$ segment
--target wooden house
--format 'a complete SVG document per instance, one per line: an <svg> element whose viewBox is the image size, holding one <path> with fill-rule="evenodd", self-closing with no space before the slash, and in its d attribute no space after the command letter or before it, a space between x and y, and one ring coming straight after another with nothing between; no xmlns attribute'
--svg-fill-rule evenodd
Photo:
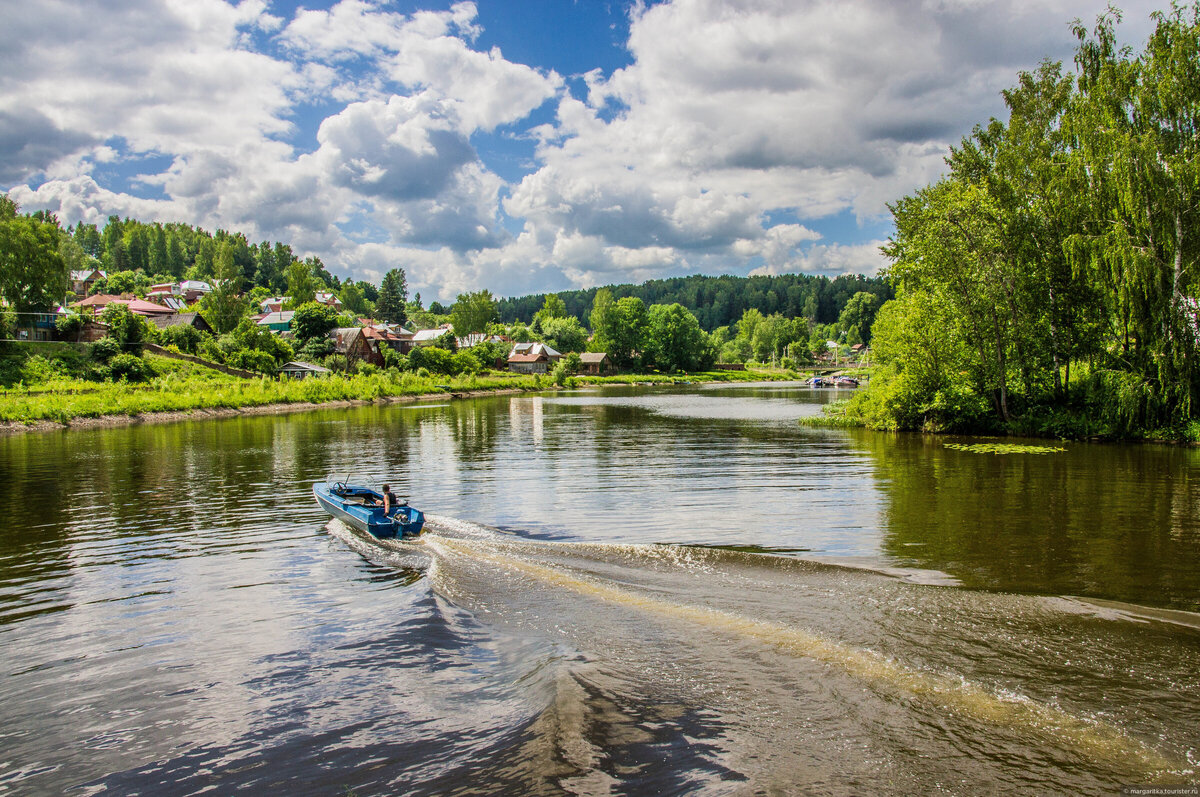
<svg viewBox="0 0 1200 797"><path fill-rule="evenodd" d="M587 375L602 375L607 373L612 370L611 363L606 353L600 352L583 352L580 356L582 366L580 373Z"/></svg>

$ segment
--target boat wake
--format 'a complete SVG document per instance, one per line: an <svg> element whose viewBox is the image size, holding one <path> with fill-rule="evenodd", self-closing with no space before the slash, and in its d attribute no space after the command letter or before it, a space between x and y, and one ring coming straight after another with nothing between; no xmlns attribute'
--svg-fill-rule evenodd
<svg viewBox="0 0 1200 797"><path fill-rule="evenodd" d="M1194 641L1164 638L1159 629L1127 623L1112 634L1113 615L1090 615L1057 599L933 587L906 572L878 573L840 565L721 548L533 540L510 532L450 517L428 516L425 535L415 541L370 540L335 522L328 528L355 550L378 563L423 571L434 594L505 636L551 640L579 653L559 676L551 710L556 744L564 743L562 693L635 706L632 728L676 705L679 723L658 719L658 729L675 728L657 743L677 746L697 734L707 739L693 776L782 784L780 772L803 771L805 784L875 782L880 774L922 792L945 781L1003 790L1017 785L1067 789L1149 781L1175 781L1192 776L1197 732L1165 733L1184 718L1200 720L1197 706L1177 697L1180 689L1200 689L1200 666ZM613 777L613 771L594 763L568 778ZM590 704L583 713L601 717L606 712ZM1078 762L1089 761L1089 775L1079 775Z"/></svg>

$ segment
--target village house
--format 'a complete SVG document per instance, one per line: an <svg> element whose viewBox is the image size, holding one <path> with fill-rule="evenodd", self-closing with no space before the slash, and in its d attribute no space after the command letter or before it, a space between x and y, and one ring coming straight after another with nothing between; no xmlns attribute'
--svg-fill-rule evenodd
<svg viewBox="0 0 1200 797"><path fill-rule="evenodd" d="M334 341L335 353L345 356L350 365L363 361L382 367L384 363L382 352L378 349L378 344L363 333L363 329L355 327L348 328L336 328L329 333L330 338Z"/></svg>
<svg viewBox="0 0 1200 797"><path fill-rule="evenodd" d="M161 315L150 317L149 319L159 330L177 326L191 326L201 332L210 334L214 334L212 328L199 313L195 312L177 313L170 315Z"/></svg>
<svg viewBox="0 0 1200 797"><path fill-rule="evenodd" d="M383 325L377 326L367 323L362 328L362 332L375 346L382 356L385 347L406 355L412 348L412 339L413 333L398 326Z"/></svg>
<svg viewBox="0 0 1200 797"><path fill-rule="evenodd" d="M290 332L292 323L295 313L294 311L277 311L273 312L268 312L256 319L256 324L265 327L272 332L277 333L281 333Z"/></svg>
<svg viewBox="0 0 1200 797"><path fill-rule="evenodd" d="M562 358L562 354L542 343L519 343L515 345L507 360L509 370L518 373L524 373L543 374L548 372L552 366Z"/></svg>
<svg viewBox="0 0 1200 797"><path fill-rule="evenodd" d="M602 375L607 373L612 370L610 361L606 353L600 352L585 352L580 354L581 366L580 374L589 375Z"/></svg>
<svg viewBox="0 0 1200 797"><path fill-rule="evenodd" d="M146 296L147 300L156 302L177 311L181 311L213 290L212 286L205 282L196 280L187 280L175 283L163 283L152 285Z"/></svg>
<svg viewBox="0 0 1200 797"><path fill-rule="evenodd" d="M333 372L321 366L305 362L297 361L290 361L279 367L279 375L297 379L302 379L310 377L315 377L327 375Z"/></svg>
<svg viewBox="0 0 1200 797"><path fill-rule="evenodd" d="M449 324L444 324L434 329L417 330L413 333L412 346L414 347L435 345L438 340L448 332L452 333L453 327Z"/></svg>
<svg viewBox="0 0 1200 797"><path fill-rule="evenodd" d="M133 297L127 294L122 296L116 296L105 294L96 294L71 305L82 313L89 313L95 316L100 314L111 304L122 304L126 306L135 314L147 317L163 315L173 315L176 311L162 305Z"/></svg>
<svg viewBox="0 0 1200 797"><path fill-rule="evenodd" d="M94 284L98 281L107 277L107 272L97 269L83 270L72 270L70 273L70 290L76 295L80 297L86 297Z"/></svg>
<svg viewBox="0 0 1200 797"><path fill-rule="evenodd" d="M289 301L291 297L285 296L266 298L260 304L260 312L265 313L270 313L279 312L283 309L283 305ZM332 307L340 312L344 306L340 299L334 294L330 292L316 292L314 301Z"/></svg>

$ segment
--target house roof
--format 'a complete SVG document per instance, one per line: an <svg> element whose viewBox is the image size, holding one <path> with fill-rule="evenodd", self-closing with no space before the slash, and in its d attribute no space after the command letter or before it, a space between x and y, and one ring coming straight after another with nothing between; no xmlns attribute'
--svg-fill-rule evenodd
<svg viewBox="0 0 1200 797"><path fill-rule="evenodd" d="M106 278L107 274L105 271L97 269L86 269L82 270L72 270L70 273L70 278L75 281L85 281L90 278L94 274L98 274L100 278Z"/></svg>
<svg viewBox="0 0 1200 797"><path fill-rule="evenodd" d="M549 358L562 357L561 353L543 343L537 342L530 342L526 343L516 343L513 349L513 354L543 354Z"/></svg>
<svg viewBox="0 0 1200 797"><path fill-rule="evenodd" d="M175 313L171 315L161 315L149 317L149 319L157 328L164 329L169 327L185 325L190 326L195 324L197 317L203 322L203 317L194 311L189 313ZM207 321L203 324L207 327Z"/></svg>
<svg viewBox="0 0 1200 797"><path fill-rule="evenodd" d="M549 360L549 357L543 353L519 353L515 351L509 355L507 361L511 363L531 363Z"/></svg>
<svg viewBox="0 0 1200 797"><path fill-rule="evenodd" d="M330 369L314 364L298 361L289 361L280 367L280 371L304 372L319 373L331 373Z"/></svg>
<svg viewBox="0 0 1200 797"><path fill-rule="evenodd" d="M290 324L295 314L294 311L269 312L256 322L260 325L281 324Z"/></svg>
<svg viewBox="0 0 1200 797"><path fill-rule="evenodd" d="M585 352L580 354L581 362L585 364L601 363L607 358L607 354L602 352Z"/></svg>
<svg viewBox="0 0 1200 797"><path fill-rule="evenodd" d="M176 311L170 308L151 302L136 298L129 300L118 299L113 303L119 303L126 304L133 313L146 316L174 314Z"/></svg>
<svg viewBox="0 0 1200 797"><path fill-rule="evenodd" d="M115 301L120 301L121 297L115 295L101 294L95 294L71 305L74 307L95 307L102 308Z"/></svg>
<svg viewBox="0 0 1200 797"><path fill-rule="evenodd" d="M439 338L450 330L446 328L439 328L435 329L430 329L418 330L413 333L413 341L418 342L431 341Z"/></svg>

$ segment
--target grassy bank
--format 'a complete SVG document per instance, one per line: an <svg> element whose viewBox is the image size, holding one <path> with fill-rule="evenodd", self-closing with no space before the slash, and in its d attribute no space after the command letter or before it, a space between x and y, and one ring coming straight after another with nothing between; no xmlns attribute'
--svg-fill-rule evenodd
<svg viewBox="0 0 1200 797"><path fill-rule="evenodd" d="M146 382L92 381L70 375L61 358L47 356L44 352L24 352L20 363L7 362L9 373L21 376L0 387L0 421L8 424L67 423L78 419L255 407L279 405L381 400L411 397L514 390L533 391L558 387L548 376L511 374L503 372L452 377L385 370L367 374L335 374L327 377L301 380L277 379L239 379L192 364L151 355L145 357L155 375ZM685 375L629 374L601 377L570 376L565 387L604 384L682 383L700 381L756 381L795 377L787 372L719 371Z"/></svg>
<svg viewBox="0 0 1200 797"><path fill-rule="evenodd" d="M1005 424L993 419L949 428L935 424L927 424L920 428L909 430L930 434L947 434L983 436L1005 436L1062 440L1139 441L1189 444L1200 443L1200 420L1176 426L1158 428L1141 426L1131 427L1117 424L1087 406L1077 407L1031 408L1026 414ZM825 404L820 415L799 418L800 425L816 428L863 428L887 431L900 430L897 426L873 422L873 418L862 409L872 401L867 387L861 395Z"/></svg>

